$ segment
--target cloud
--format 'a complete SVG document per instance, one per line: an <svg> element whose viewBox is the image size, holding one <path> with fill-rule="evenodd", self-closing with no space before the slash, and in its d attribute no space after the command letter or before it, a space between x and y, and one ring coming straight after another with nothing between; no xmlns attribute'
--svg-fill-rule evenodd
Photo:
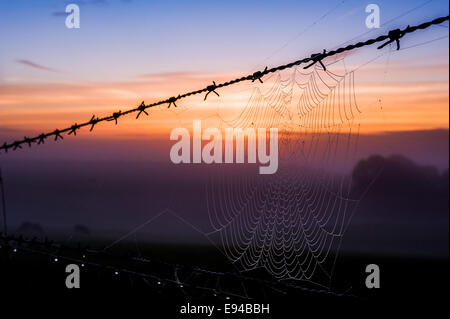
<svg viewBox="0 0 450 319"><path fill-rule="evenodd" d="M206 79L207 80L222 80L226 81L230 78L234 78L242 75L241 73L233 72L210 73L192 72L166 72L162 73L149 73L136 75L135 78L140 79L144 79L150 81L170 81L189 80L189 79L193 80L197 79L198 80Z"/></svg>
<svg viewBox="0 0 450 319"><path fill-rule="evenodd" d="M163 79L176 77L179 78L187 78L189 77L193 74L189 72L167 72L165 73L152 73L140 74L136 76L137 78L153 80L158 79L158 80Z"/></svg>
<svg viewBox="0 0 450 319"><path fill-rule="evenodd" d="M102 6L107 5L110 3L106 0L78 0L76 4L80 6L95 5L100 5ZM51 16L56 17L64 17L68 15L68 13L64 11L55 11L51 13ZM129 3L132 1L130 0L122 0L122 2Z"/></svg>
<svg viewBox="0 0 450 319"><path fill-rule="evenodd" d="M69 14L63 11L54 11L56 12L52 12L51 14L53 17L57 17L66 16Z"/></svg>
<svg viewBox="0 0 450 319"><path fill-rule="evenodd" d="M81 0L77 2L79 3L77 4L82 5L105 5L109 4L107 0Z"/></svg>
<svg viewBox="0 0 450 319"><path fill-rule="evenodd" d="M341 21L350 17L354 15L359 12L365 12L365 5L363 6L359 6L352 9L337 17L337 21Z"/></svg>
<svg viewBox="0 0 450 319"><path fill-rule="evenodd" d="M23 59L19 59L15 62L28 66L29 66L33 68L47 71L52 72L61 73L62 71L52 68L38 64L28 60Z"/></svg>

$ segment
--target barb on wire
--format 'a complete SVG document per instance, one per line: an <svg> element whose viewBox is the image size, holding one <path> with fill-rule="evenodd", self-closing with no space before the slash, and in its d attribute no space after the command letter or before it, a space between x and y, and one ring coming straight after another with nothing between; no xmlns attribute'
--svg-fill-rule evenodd
<svg viewBox="0 0 450 319"><path fill-rule="evenodd" d="M205 102L208 96L211 92L215 93L219 98L220 95L215 91L217 88L217 86L215 81L213 81L213 85L208 86L206 89L208 91L205 96L204 99Z"/></svg>
<svg viewBox="0 0 450 319"><path fill-rule="evenodd" d="M141 114L142 113L143 113L148 116L148 113L146 111L146 107L147 107L144 102L143 100L140 105L138 107L139 112L136 117L137 120Z"/></svg>
<svg viewBox="0 0 450 319"><path fill-rule="evenodd" d="M75 132L79 129L80 129L79 125L78 125L75 123L71 128L68 134L69 135L74 134L75 137L77 133Z"/></svg>
<svg viewBox="0 0 450 319"><path fill-rule="evenodd" d="M45 138L46 138L45 134L42 134L38 136L38 145L46 143L45 142Z"/></svg>
<svg viewBox="0 0 450 319"><path fill-rule="evenodd" d="M113 113L111 117L107 120L110 121L115 121L115 125L119 124L118 123L118 118L123 115L121 110L120 110L117 112Z"/></svg>
<svg viewBox="0 0 450 319"><path fill-rule="evenodd" d="M306 69L307 69L314 65L318 62L319 62L325 72L326 70L326 68L322 61L322 60L326 55L326 51L324 48L323 53L312 54L310 60L313 62L303 68Z"/></svg>
<svg viewBox="0 0 450 319"><path fill-rule="evenodd" d="M330 51L325 50L321 53L312 54L309 58L304 58L293 62L268 69L267 67L262 71L257 71L252 74L245 76L219 84L214 83L205 88L198 90L189 92L147 105L143 102L137 107L128 110L122 113L121 111L113 113L112 115L101 118L96 117L93 115L90 121L84 123L60 130L56 130L51 133L45 133L33 138L26 138L9 143L5 143L0 147L0 151L2 150L6 152L12 148L15 150L22 147L20 146L26 142L30 147L31 142L38 141L37 145L43 144L45 139L51 135L55 135L55 141L63 138L59 133L66 132L75 135L77 130L85 126L90 125L90 131L92 131L95 125L104 121L113 121L117 124L118 118L129 113L138 112L136 119L143 113L147 115L146 109L159 105L168 104L168 109L173 105L177 107L176 101L194 95L206 93L204 100L206 100L207 96L212 92L219 96L216 89L236 84L240 82L247 81L263 83L262 77L267 74L272 73L297 66L304 63L311 63L303 68L308 68L317 63L321 65L324 70L327 70L322 61L325 58L366 46L370 46L376 43L385 42L378 46L380 50L391 43L396 42L398 51L400 48L400 39L407 34L420 30L426 29L434 25L438 25L450 19L448 15L414 26L409 26L402 30L396 29L389 31L387 35L383 35L370 39L343 47Z"/></svg>
<svg viewBox="0 0 450 319"><path fill-rule="evenodd" d="M168 103L169 103L168 107L169 109L172 104L176 107L177 107L176 102L180 97L180 94L178 97L174 97L174 96L170 98L165 102Z"/></svg>
<svg viewBox="0 0 450 319"><path fill-rule="evenodd" d="M406 34L406 30L410 28L409 24L408 27L404 30L397 29L389 31L388 35L389 39L390 40L386 42L378 47L378 49L382 49L383 48L387 45L394 42L395 41L397 45L397 50L400 50L400 39Z"/></svg>
<svg viewBox="0 0 450 319"><path fill-rule="evenodd" d="M13 150L15 150L19 148L22 148L19 142L15 142L14 145Z"/></svg>
<svg viewBox="0 0 450 319"><path fill-rule="evenodd" d="M252 82L255 82L257 80L261 83L263 83L262 79L261 79L264 75L268 73L268 67L266 66L264 70L265 71L257 71L252 74L251 77Z"/></svg>
<svg viewBox="0 0 450 319"><path fill-rule="evenodd" d="M26 142L31 149L31 146L33 142L33 140L25 136L24 137L25 144Z"/></svg>
<svg viewBox="0 0 450 319"><path fill-rule="evenodd" d="M61 131L58 129L57 129L51 134L55 135L55 136L54 140L57 141L58 139L58 138L62 140L63 138L64 137L60 135Z"/></svg>
<svg viewBox="0 0 450 319"><path fill-rule="evenodd" d="M97 117L96 119L94 114L91 119L91 120L87 123L91 125L90 131L92 131L94 127L99 121L99 120Z"/></svg>

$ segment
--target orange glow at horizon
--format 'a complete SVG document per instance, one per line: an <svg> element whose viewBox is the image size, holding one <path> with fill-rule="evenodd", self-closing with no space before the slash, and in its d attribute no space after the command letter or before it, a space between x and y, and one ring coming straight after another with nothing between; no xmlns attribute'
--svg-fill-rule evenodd
<svg viewBox="0 0 450 319"><path fill-rule="evenodd" d="M115 83L60 83L0 84L0 126L28 134L39 133L88 121L93 114L100 117L136 106L143 100L148 104L186 91L195 90L210 84L213 80L217 83L242 75L234 73L218 74L173 73L173 74L150 75L127 82ZM442 72L448 72L448 65L444 65L433 71L440 73L439 80L408 81L408 72L424 73L421 69L413 71L405 66L397 70L398 79L387 82L372 82L368 74L363 74L356 82L356 97L363 114L358 120L361 125L361 134L402 131L449 129L449 102L448 79L442 78ZM164 105L149 110L150 117L143 115L137 121L132 114L119 119L120 135L137 137L165 135L173 128L181 126L191 128L193 119L201 119L206 122L216 120L221 116L236 116L246 104L255 85L247 82L234 87L219 90L220 98L211 93L207 101L203 102L203 96L196 96L180 101L177 108ZM113 122L101 126L103 127L95 133L105 137L113 136L117 138L118 132Z"/></svg>

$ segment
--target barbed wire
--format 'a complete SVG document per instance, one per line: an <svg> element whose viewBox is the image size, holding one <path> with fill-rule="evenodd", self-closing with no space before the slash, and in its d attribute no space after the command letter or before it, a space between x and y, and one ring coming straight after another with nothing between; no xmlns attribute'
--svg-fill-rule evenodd
<svg viewBox="0 0 450 319"><path fill-rule="evenodd" d="M274 289L279 292L285 294L287 290L309 293L327 295L337 297L346 297L354 299L363 299L360 297L348 292L334 292L330 290L311 288L297 285L287 281L277 280L270 280L247 276L237 273L207 270L196 266L192 266L170 263L163 261L132 256L120 257L109 254L102 250L89 249L80 247L75 248L58 244L50 240L27 239L22 236L6 236L0 233L0 249L10 248L12 254L16 254L20 252L48 256L50 261L55 262L60 262L65 261L77 264L84 268L91 267L108 272L113 276L117 276L121 274L126 274L145 279L151 279L154 283L156 287L166 284L171 284L181 289L188 287L195 289L209 292L215 297L225 299L232 297L239 299L255 299L246 293L243 295L220 287L216 279L216 286L198 284L188 281L189 277L185 280L180 280L178 273L182 271L186 271L191 274L210 276L230 281L253 283ZM122 264L125 258L130 262L136 262L148 265L160 265L168 273L173 273L173 276L167 276L135 270L119 265L113 265L102 260L114 258L113 257L119 258ZM60 250L66 250L68 254L62 254Z"/></svg>
<svg viewBox="0 0 450 319"><path fill-rule="evenodd" d="M447 15L412 27L408 25L405 29L396 29L390 30L387 34L329 51L325 50L321 53L312 54L310 57L301 59L290 63L271 68L266 67L264 70L255 72L251 74L222 83L218 84L215 82L205 88L170 97L170 98L149 104L142 101L140 105L122 112L121 110L114 112L110 115L100 118L93 115L89 121L79 124L75 123L69 127L63 129L59 129L33 137L26 136L22 139L8 143L6 142L0 147L6 154L10 149L14 150L21 149L23 144L27 144L30 148L33 143L39 144L44 144L46 139L52 137L57 141L63 138L62 134L65 133L76 136L78 130L86 126L90 126L89 132L100 122L114 121L117 126L118 119L123 116L138 112L136 118L137 120L143 112L148 117L147 109L160 105L167 104L169 109L172 105L177 108L176 102L191 96L205 93L204 101L210 93L214 93L219 97L218 89L236 84L245 81L250 81L263 83L262 79L265 75L291 68L298 65L308 63L304 68L308 68L318 63L325 69L326 68L322 61L323 59L348 51L386 41L377 48L381 49L390 44L395 42L398 50L400 50L400 39L406 35L422 29L426 29L434 25L438 25L449 20L449 16Z"/></svg>

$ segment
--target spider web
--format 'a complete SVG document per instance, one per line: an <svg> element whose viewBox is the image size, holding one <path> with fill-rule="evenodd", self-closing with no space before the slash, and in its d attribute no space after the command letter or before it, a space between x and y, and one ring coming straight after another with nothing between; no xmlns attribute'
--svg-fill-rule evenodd
<svg viewBox="0 0 450 319"><path fill-rule="evenodd" d="M266 79L265 84L254 88L248 102L237 117L228 120L221 118L224 126L236 128L279 128L279 168L276 174L268 176L255 175L231 176L220 169L207 186L207 200L209 219L214 230L210 235L217 235L224 252L230 260L242 270L246 271L262 268L277 278L302 280L320 284L331 280L337 251L358 200L350 197L351 177L331 172L330 168L340 165L338 161L347 161L355 155L359 133L358 117L361 112L357 104L354 89L354 72L338 74L316 67L307 72L300 68L277 73Z"/></svg>

